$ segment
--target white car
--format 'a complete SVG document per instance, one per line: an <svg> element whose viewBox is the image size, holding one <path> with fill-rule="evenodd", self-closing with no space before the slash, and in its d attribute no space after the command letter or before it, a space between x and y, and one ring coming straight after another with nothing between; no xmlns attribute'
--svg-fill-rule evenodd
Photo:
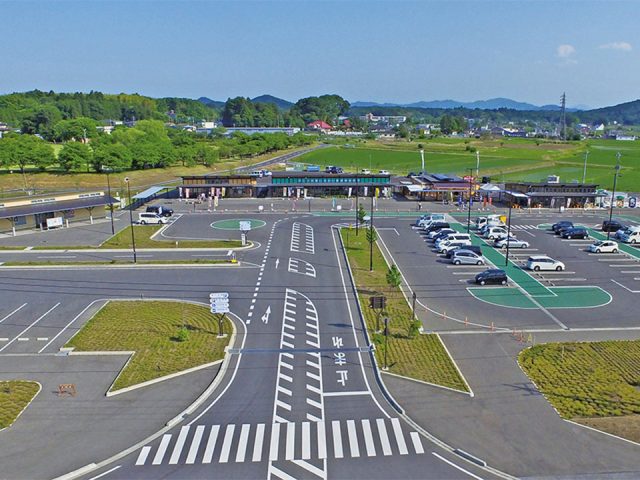
<svg viewBox="0 0 640 480"><path fill-rule="evenodd" d="M438 235L442 233L456 233L456 231L450 228L443 228L443 229L431 231L427 235L429 239L433 239Z"/></svg>
<svg viewBox="0 0 640 480"><path fill-rule="evenodd" d="M494 244L495 247L500 248L506 249L508 244L509 248L529 248L529 243L525 241L518 239L514 237L510 237L508 241L506 237L496 240Z"/></svg>
<svg viewBox="0 0 640 480"><path fill-rule="evenodd" d="M379 170L379 174L385 175L389 175L390 173L389 171L385 170Z"/></svg>
<svg viewBox="0 0 640 480"><path fill-rule="evenodd" d="M426 214L428 215L423 215L418 219L417 224L418 226L423 228L425 229L432 223L436 221L444 221L445 219L445 215L443 214Z"/></svg>
<svg viewBox="0 0 640 480"><path fill-rule="evenodd" d="M449 240L451 241L444 242L436 247L439 254L440 252L445 254L452 249L460 247L469 246L472 244L470 240Z"/></svg>
<svg viewBox="0 0 640 480"><path fill-rule="evenodd" d="M138 221L141 225L152 224L162 224L166 223L166 219L160 215L153 213L142 212L138 214Z"/></svg>
<svg viewBox="0 0 640 480"><path fill-rule="evenodd" d="M505 236L507 235L507 231L505 228L501 227L489 227L484 235L484 237L490 240L493 240L500 236L504 235Z"/></svg>
<svg viewBox="0 0 640 480"><path fill-rule="evenodd" d="M536 271L545 270L550 270L561 271L565 269L565 264L545 255L529 256L526 266L527 269Z"/></svg>
<svg viewBox="0 0 640 480"><path fill-rule="evenodd" d="M371 171L368 169L361 169L361 174L371 174Z"/></svg>
<svg viewBox="0 0 640 480"><path fill-rule="evenodd" d="M589 245L588 251L595 253L618 253L619 249L618 248L618 243L614 241L608 240L601 240L603 241L598 241L593 244Z"/></svg>

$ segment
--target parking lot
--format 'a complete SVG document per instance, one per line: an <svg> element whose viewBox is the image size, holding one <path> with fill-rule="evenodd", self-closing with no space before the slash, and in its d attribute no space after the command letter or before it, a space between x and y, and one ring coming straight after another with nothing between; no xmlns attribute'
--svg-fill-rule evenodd
<svg viewBox="0 0 640 480"><path fill-rule="evenodd" d="M636 327L633 307L640 293L640 248L620 242L619 253L593 253L586 250L597 239L605 239L607 235L599 230L604 217L561 217L588 228L591 239L564 239L550 231L551 223L561 220L553 214L545 216L519 216L512 219L511 232L519 239L527 241L529 245L524 248L510 248L508 263L505 249L493 248L493 242L480 237L471 226L472 244L481 246L487 265L453 265L450 259L436 252L423 230L415 227L411 221L379 220L380 234L384 243L416 293L419 303L431 313L429 326L435 329L457 329L475 323L496 328L563 329L604 327L611 328ZM504 268L509 278L508 286L474 284L474 275L488 268ZM547 255L564 263L566 267L559 271L532 271L524 268L529 256ZM449 222L456 231L466 232L466 219L461 223L449 217ZM626 224L634 224L633 216ZM390 230L392 223L398 234Z"/></svg>

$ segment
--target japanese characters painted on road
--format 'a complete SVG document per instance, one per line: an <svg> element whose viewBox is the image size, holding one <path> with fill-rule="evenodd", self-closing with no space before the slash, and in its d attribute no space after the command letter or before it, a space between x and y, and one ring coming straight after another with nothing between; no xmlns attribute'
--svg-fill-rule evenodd
<svg viewBox="0 0 640 480"><path fill-rule="evenodd" d="M250 231L251 229L251 221L239 221L239 229L242 231Z"/></svg>

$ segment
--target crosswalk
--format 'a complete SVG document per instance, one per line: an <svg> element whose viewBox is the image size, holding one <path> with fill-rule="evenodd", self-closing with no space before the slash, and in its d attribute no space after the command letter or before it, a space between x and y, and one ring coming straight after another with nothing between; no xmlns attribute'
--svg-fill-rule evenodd
<svg viewBox="0 0 640 480"><path fill-rule="evenodd" d="M538 230L538 226L536 225L527 224L519 225L512 224L510 228L512 230Z"/></svg>
<svg viewBox="0 0 640 480"><path fill-rule="evenodd" d="M328 422L295 422L269 424L187 425L181 427L177 434L164 434L157 445L149 445L142 447L135 462L135 466L184 465L217 463L221 464L269 461L300 461L401 455L424 454L424 449L420 435L414 431L405 433L398 418L378 418L372 419L335 420Z"/></svg>
<svg viewBox="0 0 640 480"><path fill-rule="evenodd" d="M291 252L314 254L315 252L314 230L312 226L298 222L292 224L292 230L290 248Z"/></svg>

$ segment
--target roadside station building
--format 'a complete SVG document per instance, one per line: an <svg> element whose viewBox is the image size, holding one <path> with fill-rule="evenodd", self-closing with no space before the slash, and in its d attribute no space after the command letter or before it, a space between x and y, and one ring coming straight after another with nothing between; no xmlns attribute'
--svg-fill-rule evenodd
<svg viewBox="0 0 640 480"><path fill-rule="evenodd" d="M183 183L178 189L178 197L183 198L195 198L203 194L208 197L231 198L250 197L263 198L267 197L278 198L287 198L291 197L304 198L309 197L371 195L371 188L375 188L375 195L380 196L390 196L392 192L391 176L387 174L335 174L316 172L273 172L272 175L261 177L250 175L207 175L182 177Z"/></svg>
<svg viewBox="0 0 640 480"><path fill-rule="evenodd" d="M418 175L413 175L401 181L397 187L398 192L408 198L412 198L418 200L434 200L439 201L443 200L454 201L462 195L462 198L468 199L470 189L473 196L477 193L479 186L473 179L437 173L428 173L424 172Z"/></svg>
<svg viewBox="0 0 640 480"><path fill-rule="evenodd" d="M102 192L84 192L72 194L57 194L49 196L27 197L0 201L0 233L13 234L18 230L33 229L45 230L67 226L72 222L87 221L92 222L96 219L103 218L108 214L108 205L120 203L115 199Z"/></svg>
<svg viewBox="0 0 640 480"><path fill-rule="evenodd" d="M527 208L535 208L539 207L546 208L579 208L592 207L596 204L596 199L603 195L597 192L598 184L564 183L550 183L515 182L511 183L505 183L504 194L504 200L516 206Z"/></svg>

